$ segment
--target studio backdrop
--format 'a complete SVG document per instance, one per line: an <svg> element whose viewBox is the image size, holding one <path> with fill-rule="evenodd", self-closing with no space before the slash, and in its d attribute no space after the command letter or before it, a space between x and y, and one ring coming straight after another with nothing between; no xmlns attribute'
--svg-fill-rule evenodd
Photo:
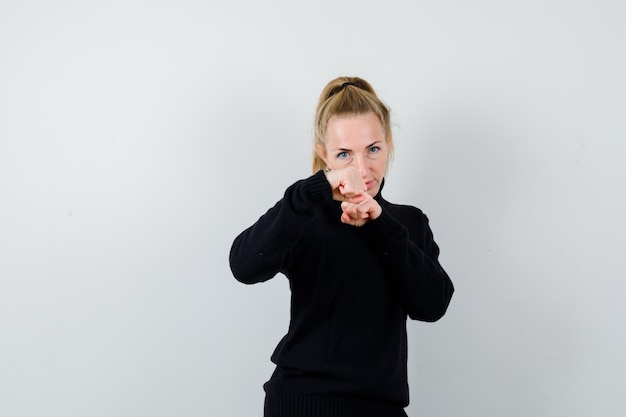
<svg viewBox="0 0 626 417"><path fill-rule="evenodd" d="M311 174L311 133L316 100L327 81L341 75L356 75L369 80L392 111L396 152L383 192L389 201L417 206L427 213L441 251L440 260L457 288L446 317L435 323L409 322L410 416L453 417L623 417L626 367L625 252L626 66L626 3L612 0L440 1L160 1L3 0L0 4L0 414L4 417L262 416L263 384L274 370L269 356L288 328L289 284L281 274L264 284L245 286L232 278L227 257L234 237L271 207L292 183Z"/></svg>

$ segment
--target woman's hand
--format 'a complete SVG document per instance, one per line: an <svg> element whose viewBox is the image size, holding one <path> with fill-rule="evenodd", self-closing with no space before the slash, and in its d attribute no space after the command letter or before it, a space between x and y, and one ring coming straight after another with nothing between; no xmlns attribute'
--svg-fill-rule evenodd
<svg viewBox="0 0 626 417"><path fill-rule="evenodd" d="M367 189L366 185L357 168L350 166L337 170L325 171L325 175L327 180L331 186L334 200L344 202L357 203L362 202L364 198L363 195L366 194Z"/></svg>
<svg viewBox="0 0 626 417"><path fill-rule="evenodd" d="M341 216L341 220L343 223L352 225L358 227L362 226L371 220L378 218L382 212L382 208L374 198L365 192L360 196L364 199L358 203L349 202L349 201L342 202L341 207L343 212Z"/></svg>
<svg viewBox="0 0 626 417"><path fill-rule="evenodd" d="M341 207L343 212L340 220L344 223L359 227L376 218L382 213L382 208L374 198L367 193L367 187L357 168L351 166L344 168L325 172L326 177L332 189L333 199L342 202Z"/></svg>

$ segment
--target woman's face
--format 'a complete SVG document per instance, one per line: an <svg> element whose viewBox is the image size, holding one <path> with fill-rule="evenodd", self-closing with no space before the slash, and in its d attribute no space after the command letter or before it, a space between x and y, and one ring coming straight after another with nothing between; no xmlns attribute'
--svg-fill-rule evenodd
<svg viewBox="0 0 626 417"><path fill-rule="evenodd" d="M384 176L386 172L389 148L383 127L375 113L371 112L360 115L334 116L330 118L327 127L325 147L318 144L318 153L331 170L336 170L352 166L356 167L366 184L368 192L371 196L375 196L379 191Z"/></svg>

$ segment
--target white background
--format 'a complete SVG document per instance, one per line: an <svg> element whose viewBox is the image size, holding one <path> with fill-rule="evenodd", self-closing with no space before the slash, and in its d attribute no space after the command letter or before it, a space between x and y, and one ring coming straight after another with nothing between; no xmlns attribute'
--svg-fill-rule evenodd
<svg viewBox="0 0 626 417"><path fill-rule="evenodd" d="M338 75L359 75L369 80L392 109L397 153L384 193L390 201L418 206L429 215L443 262L457 288L447 315L435 324L410 322L410 416L519 417L536 416L623 416L626 367L625 251L626 69L626 3L618 0L265 1L54 1L3 0L0 4L0 412L3 417L44 416L82 417L87 416L261 416L263 384L273 370L269 357L288 324L288 290L284 276L253 287L235 282L227 265L231 240L279 199L287 185L310 174L310 140L315 103L325 83Z"/></svg>

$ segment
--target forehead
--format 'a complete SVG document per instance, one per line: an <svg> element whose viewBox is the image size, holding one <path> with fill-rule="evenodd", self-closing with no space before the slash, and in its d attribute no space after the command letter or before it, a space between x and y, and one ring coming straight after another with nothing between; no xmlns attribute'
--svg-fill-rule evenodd
<svg viewBox="0 0 626 417"><path fill-rule="evenodd" d="M326 145L329 147L344 148L349 149L368 146L375 142L384 141L385 137L385 133L381 123L377 116L372 112L364 114L356 115L343 115L331 117L328 122L326 136Z"/></svg>

